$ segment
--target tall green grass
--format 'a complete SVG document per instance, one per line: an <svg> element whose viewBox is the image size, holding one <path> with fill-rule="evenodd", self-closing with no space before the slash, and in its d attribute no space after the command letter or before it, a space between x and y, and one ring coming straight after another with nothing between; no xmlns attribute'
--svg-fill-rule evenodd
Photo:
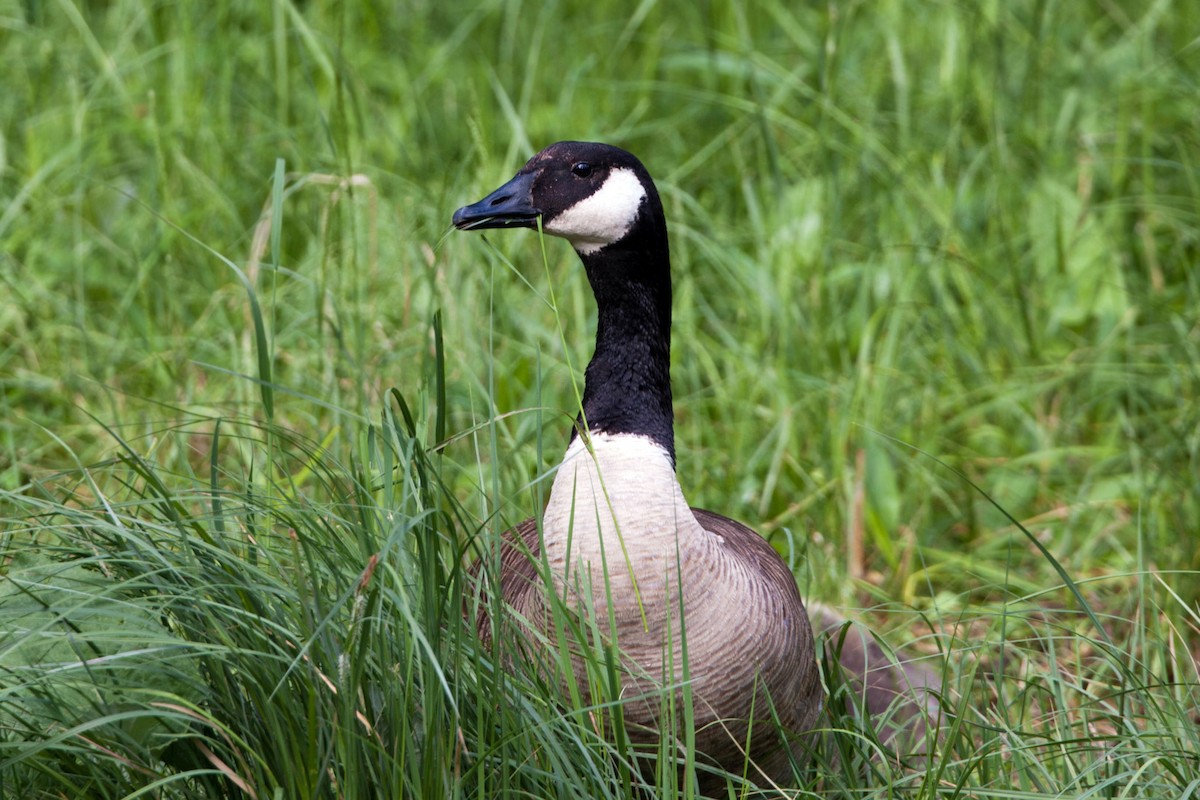
<svg viewBox="0 0 1200 800"><path fill-rule="evenodd" d="M608 140L638 153L659 182L671 227L676 298L674 365L680 479L691 501L754 524L792 562L805 595L859 611L894 645L909 643L947 676L945 736L925 759L879 760L871 729L839 711L792 791L800 797L1189 797L1200 788L1200 547L1200 179L1199 10L1187 2L1063 3L643 3L632 13L614 3L168 4L61 2L0 4L0 279L0 795L5 797L436 796L626 797L675 791L673 769L635 770L633 751L599 724L604 709L569 700L531 671L503 671L461 615L473 600L463 566L510 524L538 511L576 403L569 370L581 370L594 333L590 291L569 247L528 234L447 235L449 213L493 188L537 148L562 137Z"/></svg>

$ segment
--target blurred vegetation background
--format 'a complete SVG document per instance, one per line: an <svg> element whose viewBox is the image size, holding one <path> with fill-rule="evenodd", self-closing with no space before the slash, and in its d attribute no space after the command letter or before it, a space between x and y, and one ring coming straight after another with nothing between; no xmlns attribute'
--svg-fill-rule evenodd
<svg viewBox="0 0 1200 800"><path fill-rule="evenodd" d="M122 796L121 782L142 768L182 793L187 763L161 755L191 722L164 734L147 698L111 700L129 680L82 689L100 731L131 701L154 725L76 754L77 705L48 674L178 634L157 600L139 622L95 611L102 598L139 606L148 572L112 570L188 546L154 538L128 562L129 532L151 519L229 555L224 571L181 566L175 597L244 567L243 611L270 617L246 597L278 593L273 613L297 609L290 641L308 641L304 609L351 615L366 565L395 559L395 599L455 585L468 543L540 510L538 477L558 462L595 326L589 288L568 245L529 234L449 235L449 214L506 180L534 151L559 138L606 140L637 153L659 182L671 230L676 295L673 362L680 479L692 503L750 522L793 560L803 590L926 640L925 650L980 647L970 669L954 661L959 689L997 730L1039 730L1002 686L1046 671L1108 710L1106 693L1172 685L1171 735L1194 736L1200 542L1200 7L1188 2L654 2L94 2L0 2L0 484L0 688L0 774L29 791L48 767L90 776L52 790ZM1200 770L1142 725L1087 722L1063 692L1049 691L1054 742L1112 736L1103 746L1171 765L1141 784L1151 797ZM393 784L413 793L479 793L485 768L448 739L419 769ZM1072 761L1025 785L971 732L1002 780L1032 794L1122 784L1137 769L1118 759L1105 776ZM186 675L170 703L205 719L233 700L210 676ZM434 558L388 527L402 508L438 542ZM277 709L254 754L317 717ZM412 687L395 708L424 707L431 736L460 729ZM995 777L947 755L943 786L987 785ZM287 784L287 768L231 767L260 792ZM212 636L230 622L214 611L182 639L253 651ZM309 688L317 695L348 645L337 639ZM451 601L407 632L455 627ZM353 795L343 774L335 791L317 768L306 791ZM1137 665L1137 681L1114 666L1122 653ZM269 708L281 677L256 696ZM279 763L314 762L301 748ZM328 558L311 583L296 576ZM152 653L138 669L164 668Z"/></svg>

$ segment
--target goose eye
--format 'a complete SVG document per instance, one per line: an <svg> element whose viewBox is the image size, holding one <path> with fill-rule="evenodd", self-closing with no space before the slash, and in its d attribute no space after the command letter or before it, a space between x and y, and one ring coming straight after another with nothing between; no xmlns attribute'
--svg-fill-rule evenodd
<svg viewBox="0 0 1200 800"><path fill-rule="evenodd" d="M580 161L574 164L571 169L572 173L579 177L585 178L591 175L593 171L592 165L587 162Z"/></svg>

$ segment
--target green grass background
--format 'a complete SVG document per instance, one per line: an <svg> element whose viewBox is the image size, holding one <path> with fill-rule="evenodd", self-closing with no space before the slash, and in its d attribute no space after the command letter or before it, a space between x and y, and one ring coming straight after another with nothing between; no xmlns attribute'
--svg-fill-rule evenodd
<svg viewBox="0 0 1200 800"><path fill-rule="evenodd" d="M1200 643L1200 6L1187 2L589 2L0 2L0 795L7 797L632 797L639 778L627 751L596 733L595 716L527 677L504 675L461 623L464 561L507 525L536 512L565 440L595 326L590 291L569 246L528 233L448 234L450 213L500 184L540 147L562 138L606 140L638 153L657 180L670 222L675 287L673 363L680 479L691 501L753 524L793 562L804 593L853 610L945 671L955 725L929 758L905 765L870 760L871 738L843 719L835 758L799 770L797 797L1200 797ZM669 769L654 792L674 792Z"/></svg>

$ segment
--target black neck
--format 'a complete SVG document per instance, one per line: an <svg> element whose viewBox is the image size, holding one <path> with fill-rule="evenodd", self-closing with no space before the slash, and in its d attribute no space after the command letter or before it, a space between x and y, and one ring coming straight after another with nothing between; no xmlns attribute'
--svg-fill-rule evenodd
<svg viewBox="0 0 1200 800"><path fill-rule="evenodd" d="M668 244L661 209L652 206L647 215L655 224L636 225L626 238L590 255L580 254L599 308L595 352L586 370L581 425L585 422L590 431L634 434L648 437L666 450L674 464L673 406L669 372L670 359L671 289Z"/></svg>

